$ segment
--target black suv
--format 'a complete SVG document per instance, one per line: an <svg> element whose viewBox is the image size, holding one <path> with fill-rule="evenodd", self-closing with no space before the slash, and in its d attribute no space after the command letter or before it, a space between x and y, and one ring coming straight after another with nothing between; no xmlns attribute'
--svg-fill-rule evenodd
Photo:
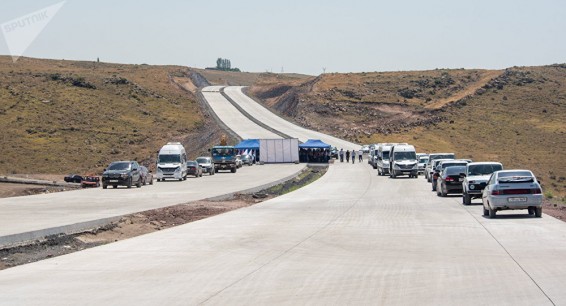
<svg viewBox="0 0 566 306"><path fill-rule="evenodd" d="M141 173L140 165L135 161L118 161L116 162L112 162L104 171L102 177L102 183L103 189L106 189L108 185L112 185L114 189L119 185L126 186L130 189L135 182L136 187L140 188L142 184L143 180Z"/></svg>

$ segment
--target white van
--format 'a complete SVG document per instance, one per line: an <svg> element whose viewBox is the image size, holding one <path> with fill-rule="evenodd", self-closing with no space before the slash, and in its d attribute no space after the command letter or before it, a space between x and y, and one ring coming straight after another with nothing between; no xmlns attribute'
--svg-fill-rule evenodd
<svg viewBox="0 0 566 306"><path fill-rule="evenodd" d="M187 176L187 157L185 149L180 142L169 142L161 148L158 154L157 165L157 181L161 181L169 178L171 179L186 180Z"/></svg>
<svg viewBox="0 0 566 306"><path fill-rule="evenodd" d="M392 143L383 143L385 144L381 144L377 147L376 160L376 165L375 167L378 171L378 175L382 176L388 174L389 174L389 155L391 148L394 144Z"/></svg>
<svg viewBox="0 0 566 306"><path fill-rule="evenodd" d="M407 175L410 177L418 178L418 161L416 155L416 151L413 145L396 145L391 148L390 154L389 169L390 177L394 178L400 175Z"/></svg>

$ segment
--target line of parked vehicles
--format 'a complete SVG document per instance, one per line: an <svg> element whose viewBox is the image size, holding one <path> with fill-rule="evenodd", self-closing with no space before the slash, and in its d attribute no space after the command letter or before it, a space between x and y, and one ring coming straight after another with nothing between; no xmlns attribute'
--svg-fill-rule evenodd
<svg viewBox="0 0 566 306"><path fill-rule="evenodd" d="M543 193L540 183L532 171L520 169L505 170L500 162L474 162L469 159L457 159L455 153L416 153L414 146L404 143L382 143L369 145L368 162L377 171L379 176L388 175L393 178L403 175L416 178L422 173L427 181L431 186L431 190L436 192L437 196L445 197L449 194L462 194L462 204L471 205L473 199L482 199L483 215L494 219L498 211L507 210L526 209L531 216L542 217L542 207Z"/></svg>
<svg viewBox="0 0 566 306"><path fill-rule="evenodd" d="M229 170L234 173L245 164L250 166L256 163L249 154L239 155L237 150L233 147L229 146L215 146L210 151L212 156L204 156L198 157L194 160L188 160L186 151L182 144L178 142L169 142L159 150L156 166L156 171L155 175L146 167L141 165L135 161L117 161L113 162L104 170L101 180L103 189L107 189L109 185L116 189L119 186L125 186L130 189L133 186L140 187L147 184L152 185L155 178L158 182L164 181L168 179L181 181L186 180L188 176L202 177L204 173L209 175L213 175L221 170Z"/></svg>

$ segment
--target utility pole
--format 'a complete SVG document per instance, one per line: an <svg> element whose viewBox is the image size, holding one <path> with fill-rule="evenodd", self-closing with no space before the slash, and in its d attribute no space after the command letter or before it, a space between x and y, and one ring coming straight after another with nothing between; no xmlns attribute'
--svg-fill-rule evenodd
<svg viewBox="0 0 566 306"><path fill-rule="evenodd" d="M323 74L325 74L326 70L326 67L323 67L322 70L323 70Z"/></svg>

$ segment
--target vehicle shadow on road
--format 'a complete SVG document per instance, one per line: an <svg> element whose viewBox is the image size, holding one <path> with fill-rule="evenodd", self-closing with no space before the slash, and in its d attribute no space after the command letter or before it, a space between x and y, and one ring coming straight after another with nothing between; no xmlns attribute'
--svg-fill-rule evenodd
<svg viewBox="0 0 566 306"><path fill-rule="evenodd" d="M503 220L507 220L526 219L540 219L542 218L538 218L533 215L528 214L524 213L526 214L497 214L495 219ZM489 216L481 216L485 219L490 219Z"/></svg>

